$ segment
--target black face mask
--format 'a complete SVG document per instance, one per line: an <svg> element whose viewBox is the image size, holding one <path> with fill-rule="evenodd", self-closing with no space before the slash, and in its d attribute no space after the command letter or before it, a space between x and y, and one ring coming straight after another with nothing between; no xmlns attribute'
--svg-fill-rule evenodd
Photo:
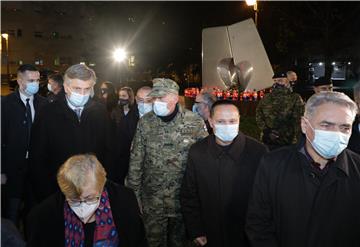
<svg viewBox="0 0 360 247"><path fill-rule="evenodd" d="M118 104L122 106L127 105L129 104L129 100L127 99L119 99Z"/></svg>
<svg viewBox="0 0 360 247"><path fill-rule="evenodd" d="M297 83L297 81L290 81L291 88L292 87L294 87Z"/></svg>

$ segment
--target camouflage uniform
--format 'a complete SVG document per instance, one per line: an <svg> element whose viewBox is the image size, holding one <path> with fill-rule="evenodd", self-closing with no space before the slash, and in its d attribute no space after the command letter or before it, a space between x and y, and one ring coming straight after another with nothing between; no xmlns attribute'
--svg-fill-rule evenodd
<svg viewBox="0 0 360 247"><path fill-rule="evenodd" d="M171 246L184 246L186 242L184 225L180 211L179 193L186 164L188 152L191 145L203 137L207 136L207 132L204 129L204 123L202 119L190 111L183 109L179 104L179 109L177 115L169 122L165 122L152 112L145 115L139 121L134 139L132 145L129 170L127 181L127 185L134 190L143 211L143 217L148 240L150 247Z"/></svg>
<svg viewBox="0 0 360 247"><path fill-rule="evenodd" d="M256 118L257 124L261 131L261 138L264 143L268 145L270 149L296 143L300 133L300 119L304 112L304 103L300 95L291 91L291 89L284 87L275 87L272 92L266 95L259 103L256 110ZM278 138L272 138L272 136L278 136Z"/></svg>

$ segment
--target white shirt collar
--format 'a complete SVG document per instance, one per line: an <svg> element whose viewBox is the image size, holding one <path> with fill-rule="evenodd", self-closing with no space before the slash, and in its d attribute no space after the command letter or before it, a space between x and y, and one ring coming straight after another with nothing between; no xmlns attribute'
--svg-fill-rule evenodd
<svg viewBox="0 0 360 247"><path fill-rule="evenodd" d="M28 99L29 98L31 102L34 100L34 95L28 96L23 93L19 90L21 100L26 104L26 99Z"/></svg>

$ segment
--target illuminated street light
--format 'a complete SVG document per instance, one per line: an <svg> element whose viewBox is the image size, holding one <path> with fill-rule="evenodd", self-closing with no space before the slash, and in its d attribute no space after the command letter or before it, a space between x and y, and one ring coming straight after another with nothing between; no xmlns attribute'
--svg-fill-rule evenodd
<svg viewBox="0 0 360 247"><path fill-rule="evenodd" d="M246 4L249 6L253 6L253 7L255 14L255 24L257 28L258 25L258 14L257 1L255 0L246 0Z"/></svg>
<svg viewBox="0 0 360 247"><path fill-rule="evenodd" d="M321 66L323 65L323 62L319 62L318 65Z"/></svg>
<svg viewBox="0 0 360 247"><path fill-rule="evenodd" d="M114 60L117 62L121 62L125 60L126 58L126 53L124 49L118 48L120 49L116 49L113 54Z"/></svg>
<svg viewBox="0 0 360 247"><path fill-rule="evenodd" d="M332 62L332 65L335 66L337 64L334 62Z"/></svg>
<svg viewBox="0 0 360 247"><path fill-rule="evenodd" d="M8 82L10 82L10 78L9 65L9 35L6 33L2 33L1 35L6 41L6 58L7 72L7 76Z"/></svg>

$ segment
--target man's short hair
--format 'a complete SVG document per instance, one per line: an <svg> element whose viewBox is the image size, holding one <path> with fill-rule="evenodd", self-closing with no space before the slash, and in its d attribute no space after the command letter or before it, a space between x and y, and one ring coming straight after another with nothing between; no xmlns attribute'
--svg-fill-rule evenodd
<svg viewBox="0 0 360 247"><path fill-rule="evenodd" d="M213 116L215 112L216 107L223 105L229 105L234 106L237 110L240 116L240 112L238 108L235 103L229 100L219 100L215 102L212 106L210 112L210 117L214 117Z"/></svg>
<svg viewBox="0 0 360 247"><path fill-rule="evenodd" d="M339 92L322 92L317 94L313 94L308 100L305 106L305 110L304 115L307 118L311 118L315 112L317 108L318 107L326 103L330 103L348 107L351 111L353 115L353 119L355 119L356 114L358 110L356 103L352 100L346 94Z"/></svg>
<svg viewBox="0 0 360 247"><path fill-rule="evenodd" d="M48 76L48 80L50 79L57 83L58 85L62 86L64 81L63 78L63 76L59 73L53 73L55 74L51 74Z"/></svg>
<svg viewBox="0 0 360 247"><path fill-rule="evenodd" d="M140 87L137 91L136 94L140 91L144 90L145 92L145 90L150 91L153 89L149 86L144 86Z"/></svg>
<svg viewBox="0 0 360 247"><path fill-rule="evenodd" d="M20 66L19 67L17 70L17 74L22 73L24 73L26 71L35 71L33 72L39 71L34 65L30 64L24 64Z"/></svg>
<svg viewBox="0 0 360 247"><path fill-rule="evenodd" d="M293 73L297 74L296 73L296 72L289 70L291 71L287 71L286 75L288 76L292 74Z"/></svg>
<svg viewBox="0 0 360 247"><path fill-rule="evenodd" d="M104 168L95 156L91 154L84 154L80 155L76 155L69 158L59 169L57 175L57 181L61 191L66 197L71 198L78 198L82 193L83 188L88 185L89 182L93 182L95 184L96 188L101 189L105 185L106 179L106 172ZM91 181L88 181L90 177Z"/></svg>
<svg viewBox="0 0 360 247"><path fill-rule="evenodd" d="M209 108L210 109L211 109L213 105L216 101L217 100L215 96L212 94L208 92L201 92L200 95L202 96L204 101Z"/></svg>
<svg viewBox="0 0 360 247"><path fill-rule="evenodd" d="M64 81L68 83L68 81L71 81L71 79L78 79L84 81L92 80L95 85L96 79L96 75L94 71L94 70L83 64L76 64L74 65L73 65L66 70L64 77Z"/></svg>

